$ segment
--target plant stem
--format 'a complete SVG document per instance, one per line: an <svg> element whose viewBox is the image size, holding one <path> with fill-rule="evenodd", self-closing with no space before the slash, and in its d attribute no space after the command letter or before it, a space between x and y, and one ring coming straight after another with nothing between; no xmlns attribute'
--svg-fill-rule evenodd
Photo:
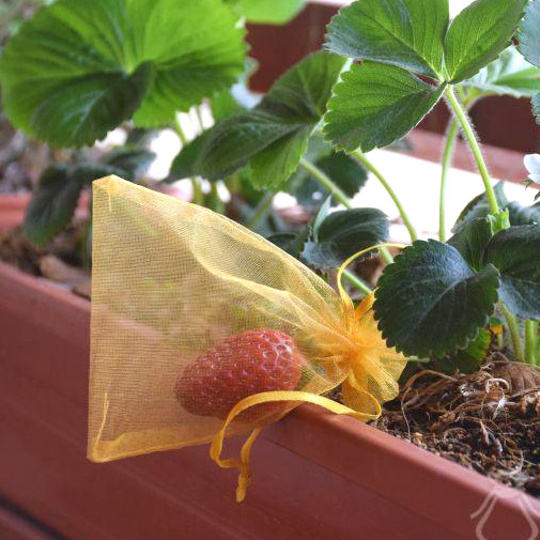
<svg viewBox="0 0 540 540"><path fill-rule="evenodd" d="M200 179L196 177L191 177L191 181L193 189L193 203L199 205L204 205L204 194L201 183Z"/></svg>
<svg viewBox="0 0 540 540"><path fill-rule="evenodd" d="M323 171L313 164L303 158L300 162L300 166L315 178L319 184L328 190L334 198L343 204L348 209L353 209L352 205L348 197ZM384 247L379 249L380 255L387 264L391 264L393 262L393 258L388 249Z"/></svg>
<svg viewBox="0 0 540 540"><path fill-rule="evenodd" d="M525 323L525 361L529 364L534 365L538 365L537 351L539 339L539 332L540 324L538 321L528 320Z"/></svg>
<svg viewBox="0 0 540 540"><path fill-rule="evenodd" d="M204 195L201 184L200 179L196 177L191 177L191 180L193 192L193 203L199 205L204 205ZM177 134L180 139L183 148L189 144L189 142L185 133L178 118L175 115L175 119L173 123L172 127Z"/></svg>
<svg viewBox="0 0 540 540"><path fill-rule="evenodd" d="M210 192L208 198L208 206L215 212L220 214L224 214L225 210L225 205L220 196L218 186L216 182L210 182Z"/></svg>
<svg viewBox="0 0 540 540"><path fill-rule="evenodd" d="M179 117L175 117L172 127L179 137L183 146L187 145L188 143L188 139L178 118Z"/></svg>
<svg viewBox="0 0 540 540"><path fill-rule="evenodd" d="M249 229L254 230L262 220L268 214L272 207L273 200L275 195L274 193L269 191L264 195L255 208L253 213L251 217L246 224Z"/></svg>
<svg viewBox="0 0 540 540"><path fill-rule="evenodd" d="M495 216L500 214L500 209L491 181L488 169L484 159L480 145L470 121L464 108L460 103L456 95L452 86L448 84L445 93L449 107L456 121L461 128L464 136L473 154L480 175L484 184L486 195L490 209L490 213ZM505 318L512 342L515 355L517 361L524 362L525 360L521 339L519 326L516 318L505 305L501 301L500 306ZM509 223L507 219L500 227L505 228L509 227Z"/></svg>
<svg viewBox="0 0 540 540"><path fill-rule="evenodd" d="M491 213L496 216L500 210L494 190L491 184L490 176L478 141L470 121L464 109L457 98L451 85L448 85L445 91L448 104L456 120L459 124L463 132L465 138L473 154L478 170L483 181Z"/></svg>
<svg viewBox="0 0 540 540"><path fill-rule="evenodd" d="M379 247L379 252L382 258L386 264L391 264L395 261L392 255L389 250L385 247Z"/></svg>
<svg viewBox="0 0 540 540"><path fill-rule="evenodd" d="M504 303L500 302L500 308L505 318L510 334L514 351L515 356L517 361L524 362L524 358L519 327L516 319Z"/></svg>
<svg viewBox="0 0 540 540"><path fill-rule="evenodd" d="M301 159L300 166L316 179L319 184L328 190L333 197L348 209L353 208L348 197L323 171L310 162L304 159Z"/></svg>
<svg viewBox="0 0 540 540"><path fill-rule="evenodd" d="M455 120L451 120L446 137L446 141L443 153L442 162L442 168L440 192L439 219L439 239L442 243L446 241L446 190L449 170L451 166L454 152L459 132L459 125Z"/></svg>
<svg viewBox="0 0 540 540"><path fill-rule="evenodd" d="M350 283L358 289L367 295L372 294L372 289L359 278L348 270L343 271L343 277Z"/></svg>
<svg viewBox="0 0 540 540"><path fill-rule="evenodd" d="M418 239L417 233L399 198L388 182L376 167L368 159L362 151L358 150L351 153L356 157L366 169L376 176L392 199L397 208L413 242Z"/></svg>
<svg viewBox="0 0 540 540"><path fill-rule="evenodd" d="M195 106L195 110L199 126L199 134L203 133L205 129L204 126L203 115L201 107L203 107L200 105L196 107Z"/></svg>

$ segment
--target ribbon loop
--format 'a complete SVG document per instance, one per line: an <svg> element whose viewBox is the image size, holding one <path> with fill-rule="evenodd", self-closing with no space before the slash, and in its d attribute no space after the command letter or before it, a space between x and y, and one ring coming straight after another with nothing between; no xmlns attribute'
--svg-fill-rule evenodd
<svg viewBox="0 0 540 540"><path fill-rule="evenodd" d="M347 406L319 395L298 391L276 391L260 393L250 396L238 402L228 415L222 428L213 439L210 448L210 457L218 466L225 469L234 468L239 470L238 486L236 492L236 501L239 503L244 501L251 479L249 463L252 446L263 428L255 428L241 448L241 460L231 459L222 459L221 455L223 451L224 441L227 430L233 421L243 412L252 407L266 403L285 402L295 402L310 403L322 407L335 414L351 416L362 421L372 420L378 418L380 411L376 415L355 411ZM375 398L366 392L375 402Z"/></svg>
<svg viewBox="0 0 540 540"><path fill-rule="evenodd" d="M236 404L230 412L221 430L217 433L212 441L210 449L210 457L220 468L235 468L239 470L238 486L236 492L236 502L242 502L245 498L251 477L249 466L249 462L252 446L263 428L255 428L242 447L240 460L221 458L226 432L233 421L243 412L255 406L268 403L285 402L293 402L310 403L321 407L334 414L345 415L364 421L374 420L378 418L382 411L381 403L375 396L360 384L355 373L356 369L355 362L359 361L356 355L351 361L349 372L344 383L352 393L366 397L374 404L375 413L366 413L319 395L301 391L278 391L264 392L247 397ZM368 313L373 303L373 294L369 295L361 302L355 311L352 300L346 291L342 283L343 274L350 264L370 251L384 247L393 247L404 248L404 244L384 243L360 251L346 260L339 269L337 276L338 289L344 308L345 323L348 331L352 330L351 326L359 323L360 319Z"/></svg>

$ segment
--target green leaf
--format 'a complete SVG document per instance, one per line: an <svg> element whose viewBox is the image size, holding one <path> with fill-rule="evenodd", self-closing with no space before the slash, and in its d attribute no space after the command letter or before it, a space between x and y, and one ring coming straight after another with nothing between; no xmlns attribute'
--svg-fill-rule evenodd
<svg viewBox="0 0 540 540"><path fill-rule="evenodd" d="M540 94L536 94L532 99L532 111L537 123L540 124Z"/></svg>
<svg viewBox="0 0 540 540"><path fill-rule="evenodd" d="M274 234L266 239L271 242L293 257L299 259L310 234L309 226L297 232L287 232Z"/></svg>
<svg viewBox="0 0 540 540"><path fill-rule="evenodd" d="M363 208L335 212L329 215L317 229L317 241L307 243L301 257L310 265L322 269L330 269L337 268L351 256L360 251L387 241L389 224L387 216L377 209Z"/></svg>
<svg viewBox="0 0 540 540"><path fill-rule="evenodd" d="M467 263L476 270L480 270L483 265L483 254L485 247L490 240L493 234L492 225L489 219L485 218L476 218L465 223L463 227L453 237L448 240L448 244L458 250Z"/></svg>
<svg viewBox="0 0 540 540"><path fill-rule="evenodd" d="M243 15L248 22L256 24L270 24L279 25L284 24L289 21L301 11L304 6L306 0L226 0L226 3L230 4L237 8Z"/></svg>
<svg viewBox="0 0 540 540"><path fill-rule="evenodd" d="M524 207L520 204L516 202L509 202L504 191L504 182L499 182L494 188L495 194L500 208L508 211L510 224L514 226L540 223L540 204L536 204L529 207ZM476 197L468 203L458 218L453 228L453 232L457 233L468 223L479 218L484 218L490 215L490 208L485 193Z"/></svg>
<svg viewBox="0 0 540 540"><path fill-rule="evenodd" d="M517 36L519 44L519 49L521 53L528 62L540 68L540 35L538 31L540 27L540 0L532 0L527 6Z"/></svg>
<svg viewBox="0 0 540 540"><path fill-rule="evenodd" d="M490 331L484 328L480 328L478 335L465 349L459 351L455 354L454 361L455 365L461 373L468 374L477 371L483 364L489 352L491 344L491 335Z"/></svg>
<svg viewBox="0 0 540 540"><path fill-rule="evenodd" d="M146 126L164 126L172 120L177 110L185 110L233 83L243 71L245 54L244 31L236 25L236 18L220 0L202 0L195 2L179 2L175 0L59 0L39 10L9 42L4 50L0 64L0 74L5 110L16 127L55 146L81 146L92 143L133 115L138 124Z"/></svg>
<svg viewBox="0 0 540 540"><path fill-rule="evenodd" d="M306 127L285 135L253 156L250 162L254 186L259 188L278 187L283 185L291 176L297 168L301 159L306 152L309 138L311 132L310 128Z"/></svg>
<svg viewBox="0 0 540 540"><path fill-rule="evenodd" d="M173 161L169 175L166 181L168 183L174 182L180 179L189 178L197 176L196 162L198 160L204 144L211 131L211 129L204 132L182 148L180 152Z"/></svg>
<svg viewBox="0 0 540 540"><path fill-rule="evenodd" d="M67 81L60 86L49 91L47 95L38 95L39 88L25 90L21 88L22 100L18 102L17 93L12 95L8 82L6 98L4 103L8 113L25 106L21 113L22 124L17 125L17 116L11 116L11 120L18 127L53 146L60 147L70 146L79 147L92 144L98 139L104 138L109 131L131 117L139 107L153 79L152 65L144 64L131 77L122 73L100 74L93 74ZM28 108L32 102L36 108L32 112ZM31 91L37 99L32 99ZM28 105L23 101L28 98Z"/></svg>
<svg viewBox="0 0 540 540"><path fill-rule="evenodd" d="M359 65L353 65L350 71L343 74L342 79L336 86L333 95L328 104L329 111L325 117L324 134L338 148L348 151L352 151L360 147L364 153L376 148L385 147L402 138L422 120L438 101L444 90L444 84L437 88L426 83L400 68L369 62Z"/></svg>
<svg viewBox="0 0 540 540"><path fill-rule="evenodd" d="M94 180L113 174L122 175L124 171L111 165L95 163L83 163L73 167L69 167L64 164L54 164L50 166L43 172L26 213L23 229L23 233L30 241L39 246L46 244L51 240L71 221L79 199L82 189Z"/></svg>
<svg viewBox="0 0 540 540"><path fill-rule="evenodd" d="M210 128L202 133L193 140L183 147L173 162L169 177L166 182L173 182L183 178L190 178L198 175L196 164L205 142L208 137L211 133L213 128ZM233 94L233 90L229 88L218 93L212 98L211 102L212 114L215 122L218 123L238 113L246 111L245 107L237 101ZM242 79L247 80L253 68L253 62L248 59ZM240 84L244 85L244 81L236 84Z"/></svg>
<svg viewBox="0 0 540 540"><path fill-rule="evenodd" d="M332 197L328 196L324 201L320 207L311 224L312 234L313 240L317 243L319 240L319 231L322 225L330 213L331 208L332 204Z"/></svg>
<svg viewBox="0 0 540 540"><path fill-rule="evenodd" d="M490 207L485 193L482 193L470 201L461 212L452 230L456 234L465 223L477 218L486 217L490 214ZM495 195L500 208L505 208L509 202L504 191L504 182L499 182L494 188Z"/></svg>
<svg viewBox="0 0 540 540"><path fill-rule="evenodd" d="M459 14L453 21L446 36L445 45L445 61L448 80L454 83L473 77L485 66L497 58L500 53L509 46L522 16L527 0L476 0Z"/></svg>
<svg viewBox="0 0 540 540"><path fill-rule="evenodd" d="M538 32L540 25L540 0L533 0L527 5L517 38L519 42L519 50L526 60L535 66L540 67L540 36ZM533 113L538 123L540 123L540 93L533 97L532 103L533 107Z"/></svg>
<svg viewBox="0 0 540 540"><path fill-rule="evenodd" d="M70 181L68 169L65 165L52 165L46 169L42 175L38 186L27 210L23 227L23 233L30 241L37 245L43 245L50 241L53 237L71 221L83 186L82 182Z"/></svg>
<svg viewBox="0 0 540 540"><path fill-rule="evenodd" d="M227 89L216 94L211 101L212 115L215 122L219 122L235 114L243 111L244 109L238 102L233 95L230 89Z"/></svg>
<svg viewBox="0 0 540 540"><path fill-rule="evenodd" d="M525 207L516 202L511 202L506 208L509 212L509 217L511 225L516 226L540 224L540 202L530 207Z"/></svg>
<svg viewBox="0 0 540 540"><path fill-rule="evenodd" d="M456 351L452 356L441 359L437 359L434 363L433 368L444 373L453 374L457 370L462 373L469 374L477 371L483 364L489 352L491 344L491 335L490 331L484 328L480 328L477 337L464 349Z"/></svg>
<svg viewBox="0 0 540 540"><path fill-rule="evenodd" d="M516 98L534 97L540 90L540 70L526 61L524 59L515 47L511 47L501 53L499 58L484 68L472 78L462 82L461 86L466 88L475 97L485 95L507 95Z"/></svg>
<svg viewBox="0 0 540 540"><path fill-rule="evenodd" d="M498 273L494 266L488 265L476 274L456 249L446 244L432 240L428 242L417 241L396 258L394 263L387 266L379 282L374 307L376 319L387 343L408 355L423 357L434 355L439 357L465 347L476 336L478 329L487 323L497 301Z"/></svg>
<svg viewBox="0 0 540 540"><path fill-rule="evenodd" d="M129 174L126 170L107 163L98 163L84 162L70 168L68 174L68 182L77 182L85 186L90 184L95 180L108 176L113 175L124 177L129 176Z"/></svg>
<svg viewBox="0 0 540 540"><path fill-rule="evenodd" d="M367 181L368 176L366 171L356 160L345 154L340 152L333 152L322 157L315 162L316 167L325 173L348 197L352 198L360 191ZM329 191L323 187L303 169L299 170L291 184L290 191L301 205L308 209L312 209L319 206L321 202L329 195Z"/></svg>
<svg viewBox="0 0 540 540"><path fill-rule="evenodd" d="M501 283L499 294L501 299L511 311L523 319L529 319L540 320L540 225L527 225L529 226L512 227L496 234L485 249L484 262L493 264L499 271L501 275Z"/></svg>
<svg viewBox="0 0 540 540"><path fill-rule="evenodd" d="M250 111L233 116L217 124L203 146L196 164L197 173L212 180L226 177L249 164L252 170L254 184L260 188L277 187L284 184L296 170L300 160L306 151L309 138L325 112L327 100L343 66L345 60L321 51L310 56L295 66L277 81L259 105Z"/></svg>
<svg viewBox="0 0 540 540"><path fill-rule="evenodd" d="M122 147L113 150L109 152L103 161L104 164L120 170L123 174L113 173L109 174L116 174L127 180L133 181L145 173L156 158L156 154L149 150L138 148Z"/></svg>
<svg viewBox="0 0 540 540"><path fill-rule="evenodd" d="M328 28L326 47L333 52L355 59L375 61L400 67L406 70L431 77L438 78L442 70L443 58L443 42L449 21L449 13L448 0L360 0L347 7L341 9L337 16L333 18Z"/></svg>
<svg viewBox="0 0 540 540"><path fill-rule="evenodd" d="M259 64L254 58L247 56L245 63L244 71L233 86L215 94L210 101L210 104L214 121L219 122L232 115L249 109L259 101L257 94L252 93L250 89L250 79L256 73L259 68Z"/></svg>

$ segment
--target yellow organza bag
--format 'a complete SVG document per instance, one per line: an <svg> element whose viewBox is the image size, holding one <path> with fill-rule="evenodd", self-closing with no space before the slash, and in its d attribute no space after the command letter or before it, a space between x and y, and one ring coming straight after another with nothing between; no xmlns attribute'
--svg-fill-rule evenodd
<svg viewBox="0 0 540 540"><path fill-rule="evenodd" d="M396 396L398 378L404 366L404 358L385 345L372 316L370 296L356 310L341 286L339 295L312 271L267 241L238 224L203 207L188 204L111 176L93 183L93 265L89 439L88 459L101 462L162 450L211 443L211 456L221 468L235 467L241 470L237 498L242 501L249 481L248 459L252 443L262 427L277 420L301 402L317 403L338 414L350 414L362 420L374 419L380 412L380 404ZM220 457L225 435L250 433L239 460L224 460ZM320 397L340 384L345 405Z"/></svg>

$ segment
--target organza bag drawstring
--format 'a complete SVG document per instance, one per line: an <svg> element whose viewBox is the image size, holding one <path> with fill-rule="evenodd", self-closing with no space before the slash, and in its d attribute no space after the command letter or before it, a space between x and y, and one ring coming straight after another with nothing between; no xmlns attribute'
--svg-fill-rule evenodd
<svg viewBox="0 0 540 540"><path fill-rule="evenodd" d="M216 435L212 441L210 448L210 457L219 466L223 468L235 468L239 470L238 486L236 492L236 502L243 502L251 479L249 464L252 446L263 429L257 428L252 432L242 447L240 460L229 459L225 460L221 459L227 429L236 417L250 408L266 403L282 402L289 403L293 402L302 403L307 403L319 406L334 414L349 416L364 422L378 419L382 412L382 407L374 396L361 387L355 375L355 366L351 365L349 374L343 383L353 392L363 395L373 403L376 413L370 414L355 410L347 406L325 397L304 392L287 392L283 391L262 393L250 396L235 405L229 414L222 429ZM383 247L393 247L404 248L403 244L384 243L359 251L343 263L338 272L337 280L339 293L344 304L344 308L355 324L368 313L372 306L373 300L373 293L365 298L355 311L352 300L345 290L342 284L342 276L344 272L354 261L375 249Z"/></svg>

